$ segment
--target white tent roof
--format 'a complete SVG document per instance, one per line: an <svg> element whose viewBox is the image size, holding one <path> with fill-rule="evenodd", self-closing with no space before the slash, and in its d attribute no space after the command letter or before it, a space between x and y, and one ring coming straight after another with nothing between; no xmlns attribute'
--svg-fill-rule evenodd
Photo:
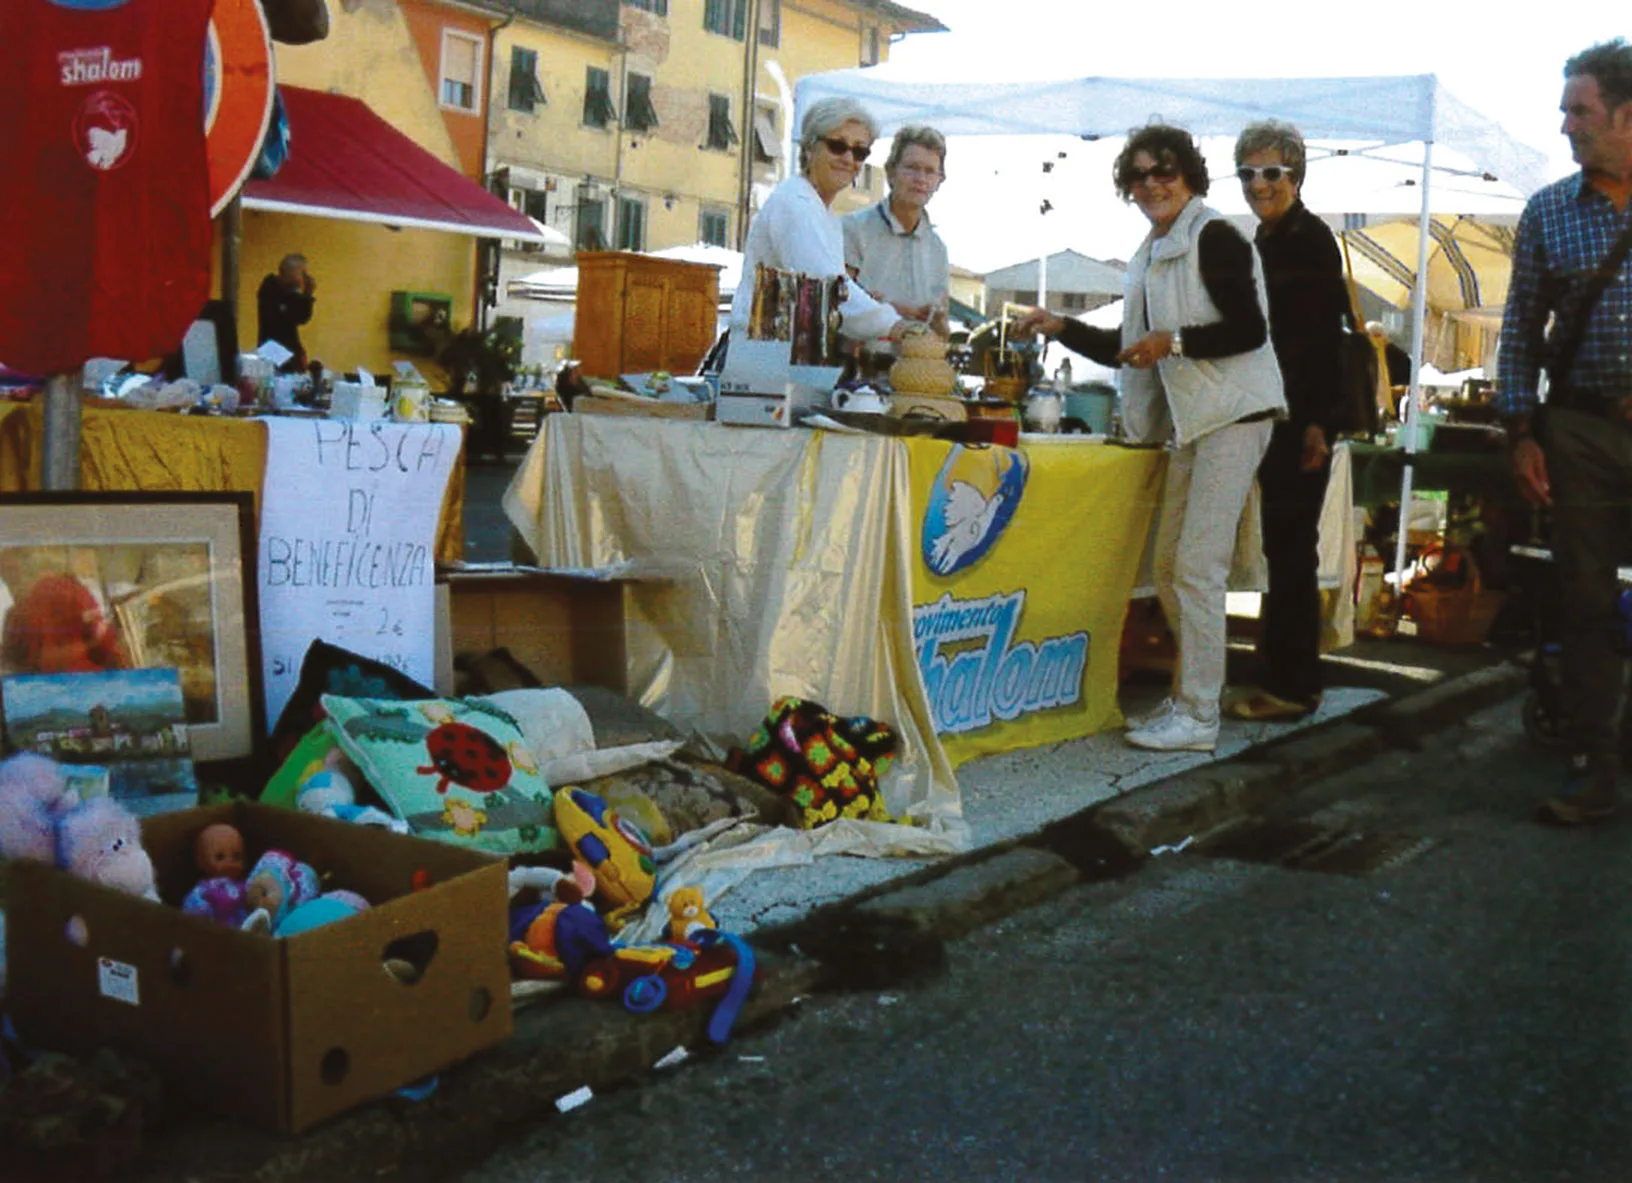
<svg viewBox="0 0 1632 1183"><path fill-rule="evenodd" d="M807 75L796 83L796 123L814 101L842 95L863 102L886 136L906 123L929 123L946 135L1069 135L1096 138L1118 136L1157 117L1200 136L1235 135L1248 121L1274 117L1294 123L1308 141L1339 141L1388 145L1427 141L1459 153L1478 168L1529 194L1547 181L1546 155L1518 141L1444 90L1434 75L1339 78L1193 79L1086 78L1027 82L955 83L912 81L884 66Z"/></svg>

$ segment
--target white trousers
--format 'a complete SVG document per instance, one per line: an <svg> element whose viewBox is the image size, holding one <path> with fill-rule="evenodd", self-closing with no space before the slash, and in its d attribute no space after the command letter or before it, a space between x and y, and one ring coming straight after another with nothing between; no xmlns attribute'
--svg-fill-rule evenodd
<svg viewBox="0 0 1632 1183"><path fill-rule="evenodd" d="M1272 421L1265 420L1221 427L1189 445L1171 448L1157 527L1153 572L1158 597L1177 642L1178 657L1172 695L1192 717L1210 722L1217 718L1226 669L1226 590L1239 525L1256 473L1271 438Z"/></svg>

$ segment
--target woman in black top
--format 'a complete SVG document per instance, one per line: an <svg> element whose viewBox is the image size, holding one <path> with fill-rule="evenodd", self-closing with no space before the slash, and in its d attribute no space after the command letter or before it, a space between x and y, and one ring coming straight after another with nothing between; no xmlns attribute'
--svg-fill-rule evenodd
<svg viewBox="0 0 1632 1183"><path fill-rule="evenodd" d="M1340 253L1333 233L1299 199L1307 158L1301 134L1289 124L1269 120L1246 127L1234 147L1238 179L1259 222L1255 236L1268 294L1271 339L1281 370L1290 417L1274 425L1269 448L1259 468L1263 545L1270 581L1260 617L1261 688L1231 701L1225 711L1233 717L1254 720L1299 718L1318 708L1323 690L1319 647L1321 619L1318 585L1318 531L1330 466L1331 445L1341 410L1340 356L1342 323L1348 306Z"/></svg>

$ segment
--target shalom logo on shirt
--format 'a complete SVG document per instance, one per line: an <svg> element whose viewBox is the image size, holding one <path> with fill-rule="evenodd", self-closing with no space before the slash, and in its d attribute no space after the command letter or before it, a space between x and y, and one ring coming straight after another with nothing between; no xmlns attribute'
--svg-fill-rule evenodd
<svg viewBox="0 0 1632 1183"><path fill-rule="evenodd" d="M93 85L110 82L134 81L142 77L142 62L140 58L115 59L109 46L62 51L58 56L61 86Z"/></svg>

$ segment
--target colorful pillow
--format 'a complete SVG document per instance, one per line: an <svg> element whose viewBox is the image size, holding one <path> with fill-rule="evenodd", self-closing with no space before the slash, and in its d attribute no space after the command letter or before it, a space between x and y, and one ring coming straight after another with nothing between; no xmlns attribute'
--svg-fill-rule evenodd
<svg viewBox="0 0 1632 1183"><path fill-rule="evenodd" d="M436 692L388 665L321 640L314 640L304 655L298 682L282 711L268 741L269 758L274 766L281 765L295 747L323 717L320 700L325 694L353 698L412 700L436 699Z"/></svg>
<svg viewBox="0 0 1632 1183"><path fill-rule="evenodd" d="M263 804L292 809L296 808L300 787L310 775L322 769L329 754L338 744L333 731L324 723L320 722L304 735L294 746L279 768L266 783L260 797Z"/></svg>
<svg viewBox="0 0 1632 1183"><path fill-rule="evenodd" d="M340 746L395 815L405 821L415 835L502 854L548 851L557 845L549 787L543 779L514 719L501 709L478 700L438 699L409 702L323 695L321 703Z"/></svg>
<svg viewBox="0 0 1632 1183"><path fill-rule="evenodd" d="M792 697L778 699L743 751L733 751L728 767L790 798L801 811L801 828L812 829L842 817L878 821L891 821L880 794L878 781L893 763L897 746L897 735L888 725L866 717L837 717L819 704Z"/></svg>

